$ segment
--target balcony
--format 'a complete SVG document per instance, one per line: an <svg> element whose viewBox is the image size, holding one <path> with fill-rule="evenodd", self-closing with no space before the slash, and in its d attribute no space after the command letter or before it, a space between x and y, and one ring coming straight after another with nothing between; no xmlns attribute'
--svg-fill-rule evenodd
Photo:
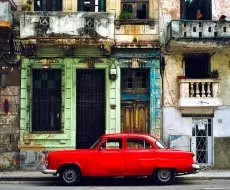
<svg viewBox="0 0 230 190"><path fill-rule="evenodd" d="M220 106L222 105L222 101L219 96L220 92L220 83L218 79L180 79L179 82L179 100L178 105L179 107L194 108L207 107L211 108L215 107Z"/></svg>
<svg viewBox="0 0 230 190"><path fill-rule="evenodd" d="M172 20L168 26L167 29L167 37L166 41L170 50L170 46L173 49L177 48L181 50L181 51L185 51L190 49L193 51L206 51L204 52L211 51L209 52L215 51L216 48L225 47L229 46L230 42L229 43L230 35L230 22L226 21L213 21L201 20L203 21L197 20ZM201 49L197 49L198 46Z"/></svg>
<svg viewBox="0 0 230 190"><path fill-rule="evenodd" d="M159 47L159 38L158 23L156 20L150 19L122 19L120 20L115 20L115 31L116 47L126 47L131 48L140 47L142 46L151 48L155 47Z"/></svg>
<svg viewBox="0 0 230 190"><path fill-rule="evenodd" d="M109 42L114 39L114 15L110 13L83 12L72 13L57 12L24 12L20 17L20 37L22 40L31 39L41 40L52 39L56 42L60 39L59 42L63 41L64 38L67 42L71 44L82 43L91 43L100 44L100 42Z"/></svg>

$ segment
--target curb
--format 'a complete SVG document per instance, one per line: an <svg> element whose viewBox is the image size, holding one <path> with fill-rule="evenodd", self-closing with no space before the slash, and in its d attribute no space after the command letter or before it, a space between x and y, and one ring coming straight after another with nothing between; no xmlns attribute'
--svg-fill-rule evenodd
<svg viewBox="0 0 230 190"><path fill-rule="evenodd" d="M0 177L0 182L3 181L42 181L40 182L45 181L59 181L59 178L57 177Z"/></svg>
<svg viewBox="0 0 230 190"><path fill-rule="evenodd" d="M60 181L58 177L56 176L52 177L0 177L0 182L5 181L5 182L7 181L11 182L12 181L20 181L24 182L29 181L36 182L34 181L39 182L44 182L42 181L47 182L47 181L51 182ZM210 180L219 179L226 180L230 180L230 176L228 177L220 177L222 176L218 177L217 176L209 177L203 177L205 176L199 177L183 177L179 176L174 180Z"/></svg>
<svg viewBox="0 0 230 190"><path fill-rule="evenodd" d="M219 179L226 180L230 180L230 175L229 177L217 176L209 177L201 176L203 177L199 177L193 176L195 177L177 177L177 179L184 180L210 180Z"/></svg>

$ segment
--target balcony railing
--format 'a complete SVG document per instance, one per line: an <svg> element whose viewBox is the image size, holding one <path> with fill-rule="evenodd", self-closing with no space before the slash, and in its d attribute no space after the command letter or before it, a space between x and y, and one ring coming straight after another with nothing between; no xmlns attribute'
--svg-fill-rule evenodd
<svg viewBox="0 0 230 190"><path fill-rule="evenodd" d="M221 99L219 98L220 90L220 83L218 79L180 79L179 82L179 92L180 90L179 97L179 106L184 107L188 107L207 106L211 106L213 107L222 105Z"/></svg>
<svg viewBox="0 0 230 190"><path fill-rule="evenodd" d="M222 21L196 20L172 20L168 26L167 31L167 42L171 40L172 39L209 39L209 40L216 39L223 39L230 38L230 22L228 21Z"/></svg>
<svg viewBox="0 0 230 190"><path fill-rule="evenodd" d="M110 13L92 12L79 12L75 13L55 12L24 12L20 18L20 36L22 39L35 38L79 38L83 37L103 39L114 39L114 15Z"/></svg>

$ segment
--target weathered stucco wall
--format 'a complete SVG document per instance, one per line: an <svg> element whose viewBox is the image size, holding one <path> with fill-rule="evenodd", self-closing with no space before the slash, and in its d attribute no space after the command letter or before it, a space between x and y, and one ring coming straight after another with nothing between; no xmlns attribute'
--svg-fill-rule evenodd
<svg viewBox="0 0 230 190"><path fill-rule="evenodd" d="M215 169L223 169L225 170L230 169L230 147L229 149L230 141L230 137L220 138L216 138L218 137L214 138L214 165Z"/></svg>
<svg viewBox="0 0 230 190"><path fill-rule="evenodd" d="M19 112L20 106L19 102L20 98L20 87L18 86L8 86L8 87L0 89L0 100L1 104L0 111L0 170L5 170L5 169L9 170L12 169L12 170L18 168L19 157L18 153L19 131ZM9 110L8 114L5 113L3 108L3 104L2 104L5 99L8 99L9 103Z"/></svg>
<svg viewBox="0 0 230 190"><path fill-rule="evenodd" d="M215 70L216 68L219 72L220 84L220 97L222 100L223 106L230 105L230 97L229 99L230 91L230 50L226 48L216 52L212 57L211 62L211 70Z"/></svg>
<svg viewBox="0 0 230 190"><path fill-rule="evenodd" d="M222 106L217 108L214 113L213 124L213 136L218 137L226 137L230 136L230 126L229 128L230 119L229 114L230 116L230 107L228 106ZM230 151L230 148L229 149Z"/></svg>
<svg viewBox="0 0 230 190"><path fill-rule="evenodd" d="M114 37L114 15L109 13L95 13L89 12L91 13L83 12L74 13L52 12L45 12L47 13L39 12L30 12L25 15L23 13L20 18L20 38L38 37L39 36L45 37L52 36L50 37L65 36L91 36L91 34L96 37L105 37L113 39ZM91 18L93 20L91 23Z"/></svg>
<svg viewBox="0 0 230 190"><path fill-rule="evenodd" d="M187 135L191 136L192 132L192 118L190 117L182 117L180 111L172 107L165 107L167 108L163 108L163 116L164 114L163 121L163 135L164 143L168 145L169 145L169 135Z"/></svg>

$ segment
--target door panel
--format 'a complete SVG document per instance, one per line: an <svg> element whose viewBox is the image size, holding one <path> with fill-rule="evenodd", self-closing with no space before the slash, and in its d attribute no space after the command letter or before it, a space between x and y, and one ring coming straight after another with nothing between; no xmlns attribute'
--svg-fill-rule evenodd
<svg viewBox="0 0 230 190"><path fill-rule="evenodd" d="M77 70L77 107L77 125L76 144L77 148L89 148L99 137L105 133L105 70L81 69L83 70Z"/></svg>
<svg viewBox="0 0 230 190"><path fill-rule="evenodd" d="M94 159L97 159L97 168L99 169L95 170L98 172L97 175L106 176L121 176L125 174L125 156L123 150L117 149L104 149L100 151L99 151L96 158Z"/></svg>
<svg viewBox="0 0 230 190"><path fill-rule="evenodd" d="M123 101L121 105L121 130L122 132L135 133L148 133L149 131L148 119L149 115L149 111L148 102Z"/></svg>

